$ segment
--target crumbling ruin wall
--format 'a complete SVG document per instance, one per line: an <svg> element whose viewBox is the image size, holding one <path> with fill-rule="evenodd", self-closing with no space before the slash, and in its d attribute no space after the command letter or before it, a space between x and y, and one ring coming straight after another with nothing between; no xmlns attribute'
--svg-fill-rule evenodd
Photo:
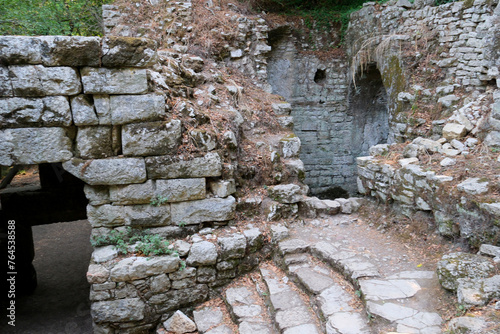
<svg viewBox="0 0 500 334"><path fill-rule="evenodd" d="M439 234L453 238L463 238L476 247L482 242L498 244L500 232L498 199L495 194L497 181L493 175L478 175L479 166L497 165L496 157L489 155L500 146L498 120L498 42L498 2L478 1L456 2L439 6L426 6L419 1L419 8L405 2L379 5L368 3L351 17L351 26L347 35L352 59L363 52L361 45L372 38L373 43L365 43L366 51L372 54L370 61L379 68L388 93L388 106L390 114L390 142L402 142L415 139L401 151L395 152L392 146L375 146L370 151L371 156L358 158L358 189L360 193L374 197L385 203L393 203L410 217L417 211L423 211L434 217ZM412 116L418 113L422 103L432 107L425 111L441 118L431 122ZM458 162L470 168L463 167L462 173L454 172L453 166ZM432 166L431 161L441 160L439 166ZM384 41L388 42L384 48L376 50ZM450 168L445 172L438 172L443 168Z"/></svg>
<svg viewBox="0 0 500 334"><path fill-rule="evenodd" d="M156 42L145 38L125 37L66 37L62 36L30 37L2 36L0 40L0 165L7 166L61 162L64 169L85 182L84 190L88 201L87 212L95 248L87 278L91 285L91 310L96 332L103 333L125 332L130 333L154 329L165 313L208 299L210 288L226 284L233 278L252 269L259 261L258 252L263 245L263 232L250 226L237 233L231 231L215 234L209 229L188 241L178 241L171 246L172 254L146 257L137 255L134 244L125 246L130 256L122 256L114 246L106 246L100 241L119 236L126 242L129 237L148 233L166 240L178 239L197 232L205 226L225 226L236 217L236 200L233 195L241 185L237 181L238 168L249 169L252 159L238 150L241 128L247 125L247 119L229 106L226 116L219 118L220 133L212 133L199 128L211 118L201 109L225 92L211 88L208 96L201 89L197 94L197 106L188 98L178 98L187 91L186 85L195 86L204 65L201 58L184 54L180 55L157 50ZM287 128L276 130L277 143L272 144L261 141L266 148L273 148L274 155L283 157L272 163L283 174L282 181L300 183L302 168L297 156L301 146ZM284 115L290 111L279 103L275 107ZM240 154L245 156L245 162L238 164ZM180 146L191 143L191 149ZM292 172L285 166L291 164ZM220 79L220 72L213 76Z"/></svg>

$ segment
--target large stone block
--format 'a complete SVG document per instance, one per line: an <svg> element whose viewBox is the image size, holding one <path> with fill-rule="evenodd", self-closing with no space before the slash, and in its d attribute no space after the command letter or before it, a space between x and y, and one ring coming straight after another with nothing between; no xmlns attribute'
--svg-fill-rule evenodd
<svg viewBox="0 0 500 334"><path fill-rule="evenodd" d="M11 80L13 92L15 96L43 96L66 95L75 95L81 92L81 82L77 71L70 67L45 67L41 65L29 66L16 66L9 66L9 75Z"/></svg>
<svg viewBox="0 0 500 334"><path fill-rule="evenodd" d="M460 139L466 135L467 131L466 127L464 125L453 123L448 123L444 126L443 131L443 137L450 141L454 139Z"/></svg>
<svg viewBox="0 0 500 334"><path fill-rule="evenodd" d="M66 127L71 125L72 121L71 113L69 105L68 98L63 96L52 96L41 98L17 98L19 97L0 99L0 127L23 127L56 126L61 126Z"/></svg>
<svg viewBox="0 0 500 334"><path fill-rule="evenodd" d="M110 101L111 119L113 124L125 124L134 122L155 121L162 120L165 115L165 101L163 95L151 94L146 95L118 95L110 97Z"/></svg>
<svg viewBox="0 0 500 334"><path fill-rule="evenodd" d="M102 125L111 125L112 123L111 117L110 102L109 95L93 95L93 98L95 111L99 120L99 124Z"/></svg>
<svg viewBox="0 0 500 334"><path fill-rule="evenodd" d="M94 228L99 227L106 227L121 226L126 224L126 214L122 206L116 206L108 204L103 205L99 206L87 205L87 217L90 223Z"/></svg>
<svg viewBox="0 0 500 334"><path fill-rule="evenodd" d="M152 122L129 124L122 126L122 147L124 155L141 156L168 154L175 153L180 145L182 132L180 120L173 120L167 123L162 121L158 122Z"/></svg>
<svg viewBox="0 0 500 334"><path fill-rule="evenodd" d="M143 278L167 273L171 273L177 270L180 264L180 260L178 256L172 256L169 255L165 256L161 256L148 258L144 257L129 257L119 262L110 272L110 280L117 282L137 280Z"/></svg>
<svg viewBox="0 0 500 334"><path fill-rule="evenodd" d="M209 153L204 156L187 160L182 160L174 156L159 156L146 158L146 164L149 178L162 179L189 178L215 177L221 176L222 170L222 164L220 156L215 153Z"/></svg>
<svg viewBox="0 0 500 334"><path fill-rule="evenodd" d="M71 98L71 109L73 116L73 121L76 126L95 125L99 125L99 120L95 111L92 99L90 95L84 95L82 94Z"/></svg>
<svg viewBox="0 0 500 334"><path fill-rule="evenodd" d="M81 75L85 94L142 94L146 92L148 88L146 69L129 68L115 69L102 68L86 67L81 69Z"/></svg>
<svg viewBox="0 0 500 334"><path fill-rule="evenodd" d="M60 162L68 160L73 156L71 149L71 142L64 128L52 127L50 128L25 128L0 130L0 165L4 165L8 166L16 164L36 164L52 162Z"/></svg>
<svg viewBox="0 0 500 334"><path fill-rule="evenodd" d="M186 259L186 263L191 266L204 266L213 265L216 263L218 255L217 253L217 249L215 245L207 241L200 241L202 242L197 242L192 245L189 254L188 258Z"/></svg>
<svg viewBox="0 0 500 334"><path fill-rule="evenodd" d="M76 142L77 155L82 158L87 159L98 159L113 156L111 131L111 127L101 126L96 126L94 127L79 127L77 131Z"/></svg>
<svg viewBox="0 0 500 334"><path fill-rule="evenodd" d="M62 164L63 168L75 176L81 179L90 185L113 185L120 184L141 183L146 181L146 172L144 159L140 158L114 158L91 160L87 160L87 161L75 158Z"/></svg>
<svg viewBox="0 0 500 334"><path fill-rule="evenodd" d="M91 313L93 321L97 323L108 322L125 322L138 321L144 319L145 307L144 302L138 298L129 298L127 299L123 299L108 301L93 302L91 308Z"/></svg>
<svg viewBox="0 0 500 334"><path fill-rule="evenodd" d="M159 180L156 181L156 196L161 198L165 198L166 202L178 202L205 199L206 195L206 183L205 178L195 178L193 179L181 179Z"/></svg>
<svg viewBox="0 0 500 334"><path fill-rule="evenodd" d="M13 96L12 84L11 83L9 76L9 71L7 67L5 66L1 66L0 64L0 96L10 97Z"/></svg>
<svg viewBox="0 0 500 334"><path fill-rule="evenodd" d="M187 225L215 221L227 221L233 219L234 217L236 205L234 197L230 196L223 199L219 198L214 198L195 201L176 203L171 203L172 221L177 224L182 223Z"/></svg>
<svg viewBox="0 0 500 334"><path fill-rule="evenodd" d="M0 62L7 65L24 64L42 64L48 66L99 66L101 50L99 37L67 36L40 36L36 37L26 36L0 36Z"/></svg>
<svg viewBox="0 0 500 334"><path fill-rule="evenodd" d="M156 51L157 47L157 43L153 40L145 38L107 36L102 39L102 65L106 67L123 67L127 66L138 67L144 67L153 63L157 58Z"/></svg>
<svg viewBox="0 0 500 334"><path fill-rule="evenodd" d="M171 212L170 205L165 205L153 206L149 204L140 205L127 206L123 209L125 209L126 217L126 221L128 225L136 227L156 227L170 225L171 223Z"/></svg>
<svg viewBox="0 0 500 334"><path fill-rule="evenodd" d="M114 204L118 204L122 205L127 204L145 204L150 203L154 195L154 183L151 179L145 182L146 183L120 186L114 186L110 187L109 192L109 198Z"/></svg>

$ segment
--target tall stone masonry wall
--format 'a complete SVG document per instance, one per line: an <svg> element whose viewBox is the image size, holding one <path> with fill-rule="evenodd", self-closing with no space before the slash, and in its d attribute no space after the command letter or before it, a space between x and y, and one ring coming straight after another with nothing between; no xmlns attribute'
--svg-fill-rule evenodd
<svg viewBox="0 0 500 334"><path fill-rule="evenodd" d="M182 80L169 68L163 78L155 70L166 51L157 51L156 42L145 38L119 37L71 37L57 36L35 37L1 36L0 44L0 165L6 166L62 162L64 169L86 183L84 191L88 200L87 215L92 228L92 240L97 241L114 236L145 231L165 239L180 237L199 231L204 223L223 225L234 219L236 210L234 168L220 159L230 153L214 149L219 143L203 141L205 149L195 154L177 154L182 138L184 120L176 119L166 101L172 97L164 78L182 85ZM160 320L178 309L208 299L210 288L225 284L238 275L252 269L258 262L257 252L263 245L263 232L250 226L238 233L227 233L216 236L206 232L204 237L194 236L187 241L178 240L171 246L172 254L147 258L135 254L137 244L128 246L129 255L121 256L115 247L96 244L87 276L91 286L90 300L95 333L141 333L155 328ZM183 60L198 72L203 65L201 58L184 55ZM224 133L228 147L237 147L237 137L230 131ZM184 106L192 121L201 116L185 101ZM167 61L172 67L174 59Z"/></svg>
<svg viewBox="0 0 500 334"><path fill-rule="evenodd" d="M399 162L391 161L390 157L394 155L391 146L375 146L370 149L370 156L358 158L358 191L387 203L392 203L411 217L417 210L434 217L438 233L451 238L463 238L475 247L484 242L498 244L500 213L498 199L495 195L496 180L486 174L477 176L477 170L471 171L475 176L467 176L471 170L461 166L463 174L453 173L453 165L459 161L467 165L474 160L478 163L485 161L478 153L477 145L481 143L486 151L500 147L498 106L500 95L498 78L500 61L498 57L499 13L497 1L477 1L456 2L439 6L426 6L422 1L413 5L402 1L380 5L369 3L352 15L347 38L352 59L363 52L361 45L365 43L366 50L372 55L371 60L380 70L383 82L387 90L390 119L389 143L415 139L403 149ZM432 113L434 108L442 118L429 123L430 132L419 132L419 127L427 121L408 118L412 111L419 112L420 102L433 106L428 112ZM426 59L419 74L414 74L408 66L408 58L417 65ZM425 156L432 156L431 160L443 159L437 167L425 162ZM452 170L444 173L437 170L447 166ZM428 79L415 84L418 75ZM431 80L433 74L441 79ZM493 165L497 161L482 162ZM378 45L384 46L376 51ZM405 48L412 51L404 53Z"/></svg>

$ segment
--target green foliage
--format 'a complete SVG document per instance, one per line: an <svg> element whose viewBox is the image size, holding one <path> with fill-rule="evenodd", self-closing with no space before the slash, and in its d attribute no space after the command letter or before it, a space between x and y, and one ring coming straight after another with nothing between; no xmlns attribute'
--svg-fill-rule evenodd
<svg viewBox="0 0 500 334"><path fill-rule="evenodd" d="M151 198L150 204L153 206L159 206L164 204L168 202L168 196L163 196L157 195L157 196L152 199Z"/></svg>
<svg viewBox="0 0 500 334"><path fill-rule="evenodd" d="M435 0L435 5L438 6L444 4L451 3L459 0Z"/></svg>
<svg viewBox="0 0 500 334"><path fill-rule="evenodd" d="M124 231L112 230L108 236L100 236L91 238L91 245L94 247L109 245L114 245L119 252L123 254L127 254L127 249L128 245L127 241L132 234L132 230L129 228Z"/></svg>
<svg viewBox="0 0 500 334"><path fill-rule="evenodd" d="M168 240L162 239L159 235L147 234L139 238L139 242L137 246L136 245L136 250L147 256L152 255L173 254L171 253L175 252L168 248L169 244Z"/></svg>
<svg viewBox="0 0 500 334"><path fill-rule="evenodd" d="M102 35L102 19L101 6L113 0L0 0L0 35L76 35L85 36Z"/></svg>

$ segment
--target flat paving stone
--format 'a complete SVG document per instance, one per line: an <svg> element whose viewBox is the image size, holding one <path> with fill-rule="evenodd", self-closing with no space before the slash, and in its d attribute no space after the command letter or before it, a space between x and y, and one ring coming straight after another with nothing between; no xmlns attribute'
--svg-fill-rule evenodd
<svg viewBox="0 0 500 334"><path fill-rule="evenodd" d="M219 307L208 308L204 308L193 312L194 320L196 324L199 331L204 332L211 328L211 327L219 325L223 319L223 314Z"/></svg>
<svg viewBox="0 0 500 334"><path fill-rule="evenodd" d="M274 330L268 324L245 321L239 325L239 334L257 334L255 333L264 334L270 334L274 333Z"/></svg>
<svg viewBox="0 0 500 334"><path fill-rule="evenodd" d="M232 306L233 312L237 318L251 318L260 317L260 316L262 312L262 308L258 305L245 305L241 306Z"/></svg>
<svg viewBox="0 0 500 334"><path fill-rule="evenodd" d="M308 252L309 244L303 240L299 239L291 239L289 240L281 241L278 246L280 251L282 255L288 254L292 254Z"/></svg>
<svg viewBox="0 0 500 334"><path fill-rule="evenodd" d="M348 304L352 299L350 295L342 289L342 287L338 285L334 285L326 289L317 297L318 304L324 316L329 316L337 312L344 312L351 311L354 309Z"/></svg>
<svg viewBox="0 0 500 334"><path fill-rule="evenodd" d="M314 324L305 324L301 325L286 329L283 333L284 334L318 334L320 333Z"/></svg>
<svg viewBox="0 0 500 334"><path fill-rule="evenodd" d="M270 299L274 309L277 310L283 310L300 306L304 306L304 303L297 292L291 290L275 294L271 294Z"/></svg>
<svg viewBox="0 0 500 334"><path fill-rule="evenodd" d="M269 270L268 270L261 268L260 271L265 281L271 295L290 290L290 287L286 284L282 282L280 282L278 278L274 273Z"/></svg>
<svg viewBox="0 0 500 334"><path fill-rule="evenodd" d="M231 288L227 289L226 294L226 299L228 303L232 305L236 303L240 303L248 305L255 303L255 299L253 298L251 290L245 287L238 287L236 288Z"/></svg>
<svg viewBox="0 0 500 334"><path fill-rule="evenodd" d="M324 290L328 288L334 284L334 280L333 279L310 268L301 268L297 270L296 269L295 273L300 281L310 293L317 294L321 293Z"/></svg>
<svg viewBox="0 0 500 334"><path fill-rule="evenodd" d="M355 257L339 261L341 266L343 267L347 275L348 275L354 280L364 277L379 277L380 275L376 267L366 259L363 257Z"/></svg>
<svg viewBox="0 0 500 334"><path fill-rule="evenodd" d="M421 288L419 284L414 280L363 280L359 282L361 289L367 300L371 300L375 301L382 300L398 299L403 298L409 298L415 295Z"/></svg>
<svg viewBox="0 0 500 334"><path fill-rule="evenodd" d="M205 334L234 334L233 330L229 327L225 325L221 325L209 331L205 332Z"/></svg>
<svg viewBox="0 0 500 334"><path fill-rule="evenodd" d="M299 253L301 254L289 254L284 257L284 261L286 265L298 264L307 263L309 259L308 255L303 253Z"/></svg>
<svg viewBox="0 0 500 334"><path fill-rule="evenodd" d="M314 320L306 307L294 307L294 308L283 310L278 311L276 314L276 322L281 330L282 330L304 324L312 323Z"/></svg>
<svg viewBox="0 0 500 334"><path fill-rule="evenodd" d="M404 271L390 276L389 275L388 279L432 279L436 276L434 271Z"/></svg>
<svg viewBox="0 0 500 334"><path fill-rule="evenodd" d="M326 326L327 334L370 334L371 332L366 321L360 314L351 312L341 312L333 314L329 318Z"/></svg>

